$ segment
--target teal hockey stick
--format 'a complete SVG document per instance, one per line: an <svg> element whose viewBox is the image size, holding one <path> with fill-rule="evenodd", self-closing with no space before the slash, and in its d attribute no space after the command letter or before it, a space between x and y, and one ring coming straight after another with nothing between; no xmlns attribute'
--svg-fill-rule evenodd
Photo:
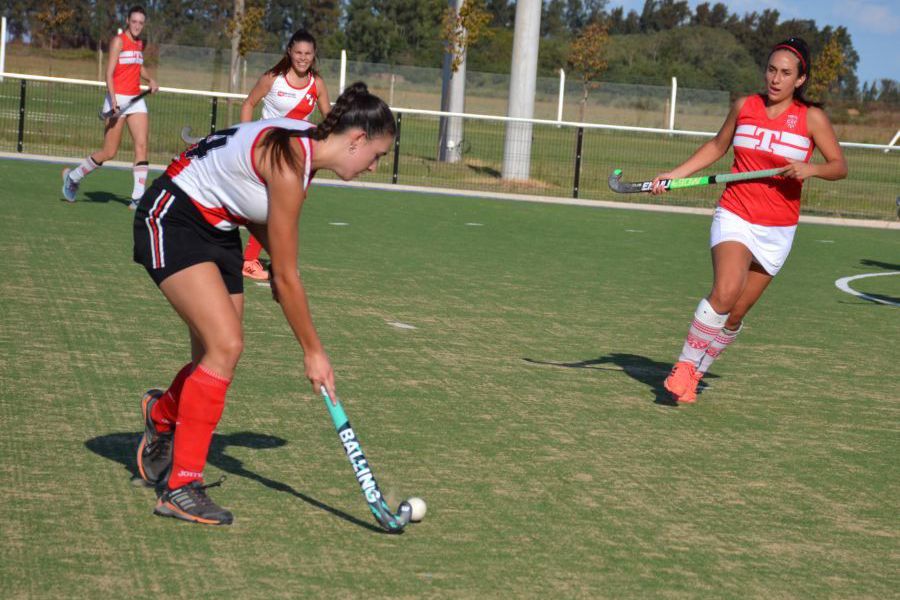
<svg viewBox="0 0 900 600"><path fill-rule="evenodd" d="M352 466L357 480L368 505L375 518L384 529L391 533L399 533L411 521L412 509L409 503L405 501L401 503L396 514L390 508L384 499L375 479L370 466L363 452L359 441L337 397L332 399L323 385L320 390L333 422L341 443Z"/></svg>
<svg viewBox="0 0 900 600"><path fill-rule="evenodd" d="M715 184L766 178L776 176L782 173L787 167L738 173L732 173L664 180L659 180L665 190L670 190L702 186ZM652 180L637 182L621 182L622 170L617 168L608 179L609 187L616 193L631 193L650 192L653 184Z"/></svg>

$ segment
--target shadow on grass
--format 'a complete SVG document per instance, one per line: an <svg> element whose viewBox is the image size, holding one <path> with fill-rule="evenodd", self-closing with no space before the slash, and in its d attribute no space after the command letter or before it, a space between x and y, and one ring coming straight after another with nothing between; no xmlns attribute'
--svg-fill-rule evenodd
<svg viewBox="0 0 900 600"><path fill-rule="evenodd" d="M85 201L97 203L111 203L109 202L118 203L127 206L130 204L130 199L126 199L112 193L103 191L92 191L84 193L83 198L79 198L78 201Z"/></svg>
<svg viewBox="0 0 900 600"><path fill-rule="evenodd" d="M900 270L900 264L890 263L882 261L870 259L861 259L860 263L865 266L874 266L879 267L883 269L891 271L895 271Z"/></svg>
<svg viewBox="0 0 900 600"><path fill-rule="evenodd" d="M522 358L527 362L533 364L569 368L589 369L619 372L623 372L630 377L650 387L655 397L654 402L661 405L670 406L678 406L662 384L672 367L672 363L656 361L644 356L624 353L611 353L596 358L573 362L565 362L545 361L528 358ZM715 374L707 374L698 387L698 395L708 386L705 380L716 378Z"/></svg>
<svg viewBox="0 0 900 600"><path fill-rule="evenodd" d="M226 435L214 434L208 456L208 463L230 474L250 479L276 491L287 493L315 507L353 524L378 533L388 533L378 527L330 506L295 489L290 485L270 479L245 468L242 461L226 454L227 448L233 446L250 448L259 450L284 446L288 442L279 437L251 432L240 432ZM139 478L136 462L136 451L142 432L122 432L95 437L85 441L85 445L91 452L122 465L133 478Z"/></svg>
<svg viewBox="0 0 900 600"><path fill-rule="evenodd" d="M469 169L481 175L489 177L496 179L500 179L502 174L496 169L492 167L480 165L466 164Z"/></svg>

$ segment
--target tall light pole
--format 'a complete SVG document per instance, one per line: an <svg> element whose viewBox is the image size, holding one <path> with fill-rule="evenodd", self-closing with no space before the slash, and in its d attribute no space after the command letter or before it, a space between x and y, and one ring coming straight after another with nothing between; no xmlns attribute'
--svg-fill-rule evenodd
<svg viewBox="0 0 900 600"><path fill-rule="evenodd" d="M508 116L529 119L533 117L542 2L538 0L517 0L508 109ZM531 123L508 122L506 130L502 175L503 179L525 180L529 179L530 169L532 127Z"/></svg>
<svg viewBox="0 0 900 600"><path fill-rule="evenodd" d="M446 47L443 64L441 110L445 112L463 113L465 108L466 61L467 43L457 47L454 43L449 42ZM463 120L459 117L441 117L439 133L439 153L438 160L444 162L458 162L461 158L461 147L463 136ZM449 0L449 7L458 16L466 0ZM452 66L456 54L460 55L455 73Z"/></svg>

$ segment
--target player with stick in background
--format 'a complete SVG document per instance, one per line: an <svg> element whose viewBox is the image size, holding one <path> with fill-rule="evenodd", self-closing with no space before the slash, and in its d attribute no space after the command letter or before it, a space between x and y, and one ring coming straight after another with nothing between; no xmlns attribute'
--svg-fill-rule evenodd
<svg viewBox="0 0 900 600"><path fill-rule="evenodd" d="M262 119L285 118L307 120L318 104L319 111L324 119L331 110L327 89L316 68L316 57L317 47L315 38L303 28L293 34L286 47L285 54L279 62L261 76L241 107L241 122L252 122L254 107L262 100ZM244 254L243 275L263 282L270 277L259 260L261 245L251 233Z"/></svg>
<svg viewBox="0 0 900 600"><path fill-rule="evenodd" d="M146 22L146 14L142 6L133 6L128 12L126 30L112 39L109 44L109 56L106 75L107 93L102 112L115 111L114 116L106 120L103 148L85 158L77 167L64 169L62 193L67 201L74 202L80 184L83 178L101 166L105 162L114 158L119 148L124 127L127 122L134 144L133 186L130 208L134 209L144 192L149 169L148 154L149 122L146 103L141 99L133 103L129 102L141 93L140 84L141 79L148 82L151 93L158 91L158 84L149 74L143 64L144 43L140 36ZM119 108L128 105L119 116Z"/></svg>
<svg viewBox="0 0 900 600"><path fill-rule="evenodd" d="M758 180L729 183L721 196L713 218L710 241L714 278L711 293L700 301L678 360L664 384L675 400L682 403L695 402L698 383L712 363L735 339L741 330L745 315L758 300L783 265L790 251L798 222L803 181L811 177L835 181L847 176L847 165L831 124L821 106L804 98L804 90L809 79L811 66L807 44L800 38L793 37L774 46L770 53L765 74L766 92L737 99L716 137L701 146L690 158L676 168L655 178L652 193L664 193L663 180L683 178L716 162L734 145L733 173L783 167L781 175ZM825 159L825 164L809 164L810 159L816 146Z"/></svg>
<svg viewBox="0 0 900 600"><path fill-rule="evenodd" d="M329 360L313 324L303 284L298 272L298 222L309 182L318 169L329 169L345 181L376 169L379 160L392 146L397 124L388 106L362 83L355 83L342 93L327 118L317 127L304 120L286 119L263 120L242 124L212 134L177 157L142 197L134 219L134 260L143 265L180 317L187 323L191 342L191 361L182 367L165 393L150 389L141 401L145 431L138 448L138 470L147 484L158 485L159 497L154 513L203 524L231 524L233 515L210 500L203 482L203 470L214 430L222 414L226 393L243 349L243 288L241 242L237 227L244 224L262 243L272 258L272 291L303 350L306 376L317 393L323 385L330 397L335 398L334 374Z"/></svg>

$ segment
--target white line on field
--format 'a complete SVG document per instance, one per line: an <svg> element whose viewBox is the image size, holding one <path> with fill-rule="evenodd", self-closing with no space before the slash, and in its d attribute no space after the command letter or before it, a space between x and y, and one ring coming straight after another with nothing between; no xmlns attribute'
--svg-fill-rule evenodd
<svg viewBox="0 0 900 600"><path fill-rule="evenodd" d="M852 281L859 279L891 275L900 275L900 271L871 273L841 278L835 281L836 287L842 291L855 296L874 302L892 306L900 306L900 303L876 297L853 290L849 284Z"/></svg>
<svg viewBox="0 0 900 600"><path fill-rule="evenodd" d="M643 204L597 200L586 200L548 196L534 196L510 193L443 188L436 188L408 185L370 182L330 180L325 178L312 180L314 186L370 189L393 192L411 192L443 196L449 195L480 199L578 206L594 208L612 208L636 211L688 214L699 214L712 217L713 207L705 208L683 207L667 205ZM801 215L799 222L895 230L900 230L900 221L892 221L872 219L854 219L838 217L825 217L809 215ZM67 164L81 159L81 156L67 157L0 151L0 159L9 159L62 164ZM103 166L131 170L133 166L130 162L120 161L106 161ZM150 164L151 171L164 171L167 164Z"/></svg>
<svg viewBox="0 0 900 600"><path fill-rule="evenodd" d="M410 324L405 323L396 321L388 321L387 324L400 329L405 329L414 330L418 328Z"/></svg>

